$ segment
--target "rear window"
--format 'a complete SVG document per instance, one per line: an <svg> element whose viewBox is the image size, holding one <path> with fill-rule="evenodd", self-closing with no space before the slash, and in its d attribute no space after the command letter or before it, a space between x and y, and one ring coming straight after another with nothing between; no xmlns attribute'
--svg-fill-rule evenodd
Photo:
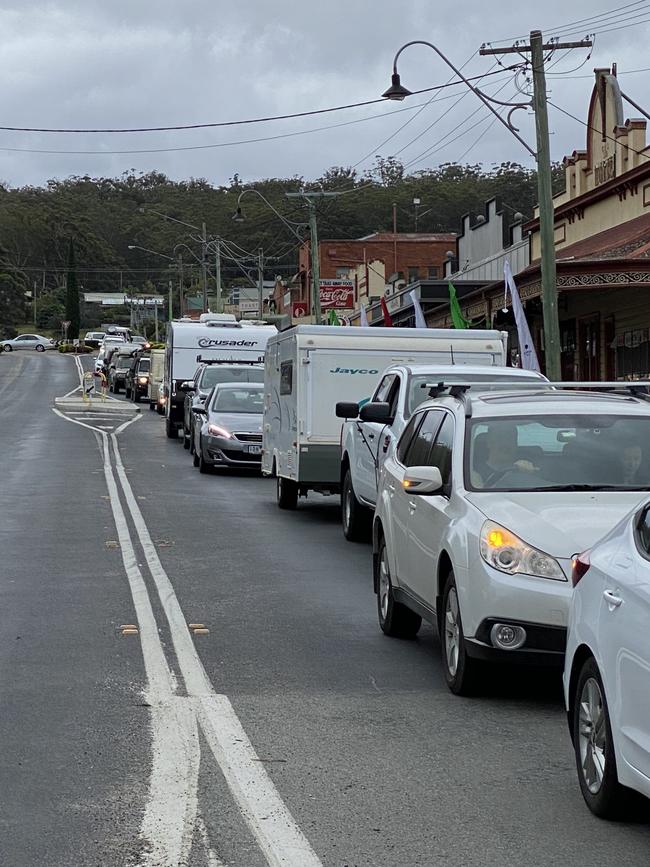
<svg viewBox="0 0 650 867"><path fill-rule="evenodd" d="M241 368L212 366L206 367L203 371L198 384L199 388L205 391L220 383L238 382L247 383L262 383L264 380L264 369L250 366L242 365Z"/></svg>
<svg viewBox="0 0 650 867"><path fill-rule="evenodd" d="M484 382L493 383L497 381L523 383L532 381L539 382L540 376L515 375L502 373L498 374L493 371L480 374L463 375L461 366L459 366L459 372L455 374L436 375L435 373L414 375L410 378L405 408L405 413L408 418L417 407L429 398L429 390L425 386L429 384L436 384L440 379L447 383L461 383L474 382L479 383ZM492 385L481 390L486 391L498 390L498 385Z"/></svg>

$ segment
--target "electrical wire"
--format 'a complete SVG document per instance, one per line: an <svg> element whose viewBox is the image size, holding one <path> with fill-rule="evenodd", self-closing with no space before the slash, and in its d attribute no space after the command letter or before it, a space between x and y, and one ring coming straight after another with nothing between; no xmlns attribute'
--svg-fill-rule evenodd
<svg viewBox="0 0 650 867"><path fill-rule="evenodd" d="M644 18L643 20L630 22L621 26L607 29L594 29L589 35L595 36L627 29L630 27L636 27L650 22L650 18ZM573 33L565 34L566 37L578 36L582 36L582 31L577 31ZM642 14L648 15L649 9Z"/></svg>
<svg viewBox="0 0 650 867"><path fill-rule="evenodd" d="M594 131L605 138L614 143L618 143L617 139L592 126L592 125L569 112L550 100L548 100L548 104L552 106L557 110L579 123L590 131ZM647 150L641 151L635 149L628 145L628 149L637 155L642 156L647 159L650 156Z"/></svg>
<svg viewBox="0 0 650 867"><path fill-rule="evenodd" d="M307 117L378 104L386 101L382 96L375 99L337 106L288 114L239 120L151 127L131 128L64 128L24 127L4 125L0 125L0 131L9 131L35 133L77 134L115 134L175 131L238 126L263 123ZM457 85L462 82L453 82L434 86L414 91L412 95L418 95L446 89Z"/></svg>

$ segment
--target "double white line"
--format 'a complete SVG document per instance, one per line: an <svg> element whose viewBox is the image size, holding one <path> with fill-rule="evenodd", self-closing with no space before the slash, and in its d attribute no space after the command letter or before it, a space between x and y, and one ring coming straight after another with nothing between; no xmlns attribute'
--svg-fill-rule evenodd
<svg viewBox="0 0 650 867"><path fill-rule="evenodd" d="M151 710L153 760L148 799L141 828L144 852L139 867L180 867L187 864L195 832L200 826L197 792L200 757L199 728L202 733L248 826L267 861L273 867L321 867L321 863L284 803L256 753L227 696L216 693L198 655L172 583L162 565L124 469L116 435L136 419L131 419L111 435L83 422L68 418L55 409L56 413L67 421L89 429L101 438L104 472L125 569L134 603L148 684L146 694ZM186 695L178 696L176 679L166 659L149 593L140 568L115 477L114 470L168 624ZM216 867L220 862L211 854L212 864Z"/></svg>

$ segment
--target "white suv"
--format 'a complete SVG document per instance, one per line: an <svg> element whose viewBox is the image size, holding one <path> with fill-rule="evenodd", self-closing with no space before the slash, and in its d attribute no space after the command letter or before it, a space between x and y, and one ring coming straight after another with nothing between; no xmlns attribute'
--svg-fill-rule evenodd
<svg viewBox="0 0 650 867"><path fill-rule="evenodd" d="M640 396L539 388L474 394L470 387L453 386L449 395L427 401L416 410L393 452L387 456L381 472L373 531L374 580L381 629L390 636L415 637L423 618L438 624L446 680L452 693L471 694L482 661L527 662L562 665L570 594L571 558L606 534L650 489L650 405ZM627 445L640 447L643 457L632 480L624 469L623 452Z"/></svg>

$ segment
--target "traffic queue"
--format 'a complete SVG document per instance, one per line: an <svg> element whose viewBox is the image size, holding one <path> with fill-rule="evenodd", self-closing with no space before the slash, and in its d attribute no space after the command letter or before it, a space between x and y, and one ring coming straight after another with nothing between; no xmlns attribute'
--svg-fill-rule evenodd
<svg viewBox="0 0 650 867"><path fill-rule="evenodd" d="M452 694L467 696L477 693L488 669L513 665L564 668L565 701L580 787L592 812L608 819L622 814L636 794L650 796L650 641L646 627L650 613L650 400L647 383L550 383L539 372L508 367L507 334L492 330L373 328L299 325L280 332L265 323L238 322L233 316L206 314L199 321L181 320L170 323L161 382L157 351L136 351L122 376L125 348L111 352L112 383L137 402L145 394L150 406L164 414L167 438L181 437L200 471L252 469L275 480L277 506L290 516L303 498L316 494L340 496L343 533L350 542L370 542L373 584L380 630L393 638L414 639L424 620L438 628L444 676Z"/></svg>

